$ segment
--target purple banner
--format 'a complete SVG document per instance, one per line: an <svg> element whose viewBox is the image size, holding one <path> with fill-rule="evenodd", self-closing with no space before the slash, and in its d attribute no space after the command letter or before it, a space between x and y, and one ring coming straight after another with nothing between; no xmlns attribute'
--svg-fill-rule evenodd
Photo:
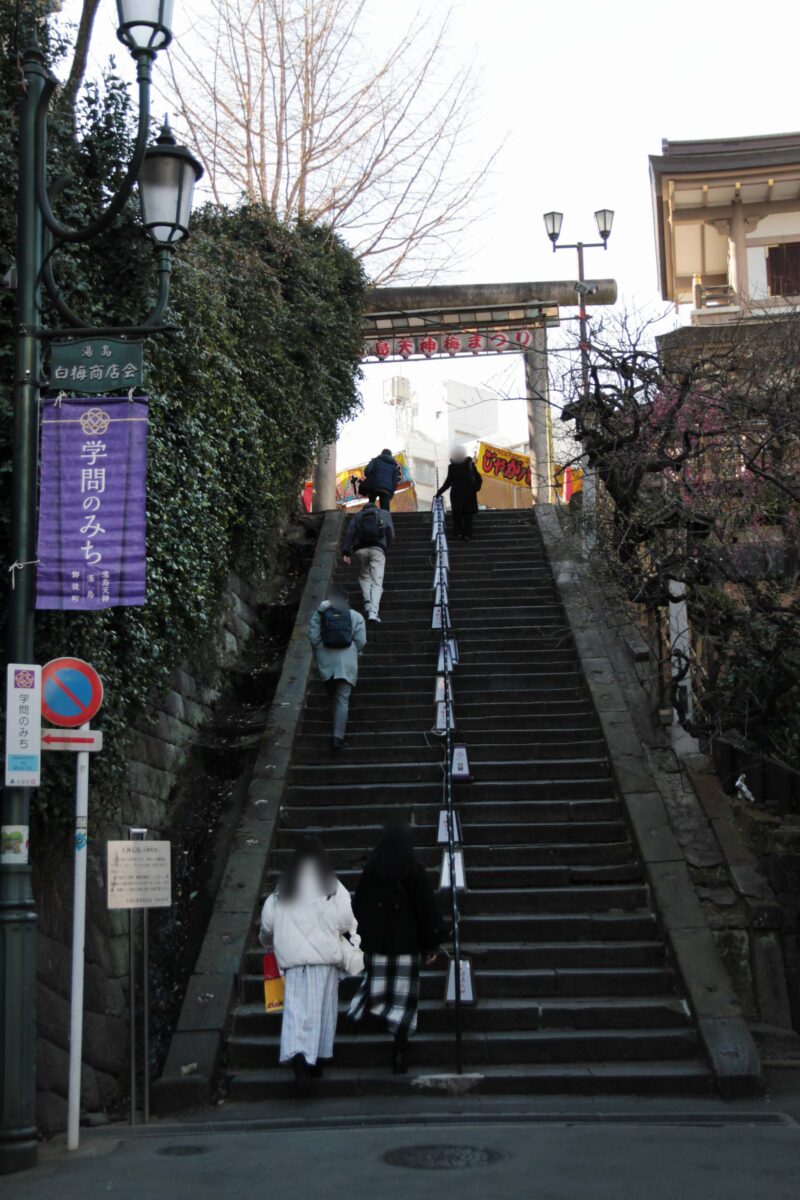
<svg viewBox="0 0 800 1200"><path fill-rule="evenodd" d="M40 499L38 537L37 608L82 611L144 604L146 600L146 450L148 403L142 399L92 397L43 401Z"/></svg>

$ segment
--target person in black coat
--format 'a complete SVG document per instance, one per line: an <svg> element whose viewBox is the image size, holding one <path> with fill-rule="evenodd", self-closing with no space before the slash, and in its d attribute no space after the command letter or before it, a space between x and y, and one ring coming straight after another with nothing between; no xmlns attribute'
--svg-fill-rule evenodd
<svg viewBox="0 0 800 1200"><path fill-rule="evenodd" d="M420 969L423 958L428 966L434 962L440 945L448 934L434 891L424 866L414 851L410 827L403 822L392 822L386 826L376 847L370 855L356 890L353 906L357 919L366 968L361 984L350 1007L349 1016L358 1022L369 1012L383 1020L394 1036L393 1069L395 1074L405 1073L407 1040L417 1027Z"/></svg>
<svg viewBox="0 0 800 1200"><path fill-rule="evenodd" d="M436 493L437 498L449 489L453 522L454 537L467 541L471 540L473 532L473 516L478 510L477 495L482 485L482 479L472 459L463 448L458 447L453 452L445 481Z"/></svg>

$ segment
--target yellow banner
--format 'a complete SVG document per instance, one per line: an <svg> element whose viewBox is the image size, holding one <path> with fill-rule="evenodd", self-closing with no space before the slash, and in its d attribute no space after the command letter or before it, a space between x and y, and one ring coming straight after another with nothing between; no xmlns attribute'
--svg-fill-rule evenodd
<svg viewBox="0 0 800 1200"><path fill-rule="evenodd" d="M485 443L480 443L476 464L480 474L487 479L495 479L522 488L531 488L531 460L529 456Z"/></svg>

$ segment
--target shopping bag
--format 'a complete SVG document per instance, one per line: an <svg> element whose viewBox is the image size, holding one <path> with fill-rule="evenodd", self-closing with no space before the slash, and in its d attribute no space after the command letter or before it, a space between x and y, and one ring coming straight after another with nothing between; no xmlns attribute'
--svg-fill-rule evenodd
<svg viewBox="0 0 800 1200"><path fill-rule="evenodd" d="M264 997L265 1009L266 1013L277 1013L282 1012L284 1004L284 994L285 984L273 952L266 952L263 957Z"/></svg>

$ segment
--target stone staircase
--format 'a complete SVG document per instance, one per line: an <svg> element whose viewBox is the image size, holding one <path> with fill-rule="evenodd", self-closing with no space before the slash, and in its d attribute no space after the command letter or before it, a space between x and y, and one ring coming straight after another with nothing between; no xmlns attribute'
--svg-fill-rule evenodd
<svg viewBox="0 0 800 1200"><path fill-rule="evenodd" d="M465 1071L482 1075L481 1090L496 1092L600 1093L702 1093L711 1090L711 1074L699 1056L696 1032L666 955L609 768L606 751L539 534L530 513L479 513L473 543L450 542L450 604L461 659L454 678L455 739L468 747L473 782L456 786L456 799L463 826L468 891L460 897L464 951L473 961L478 1005L463 1011ZM420 855L438 880L437 822L441 804L441 741L431 732L438 633L431 631L433 555L429 514L402 514L395 517L398 539L388 563L381 626L372 627L352 701L347 753L330 761L327 698L316 680L309 689L276 848L269 859L265 890L270 890L301 833L314 831L324 839L340 877L351 889L385 818L401 810L411 818ZM419 1033L411 1043L409 1076L389 1074L390 1038L377 1027L352 1028L341 1014L335 1059L318 1088L321 1095L408 1091L417 1075L454 1070L453 1013L444 1006L445 962L423 973ZM230 1099L265 1099L291 1088L291 1074L277 1066L279 1019L262 1012L261 953L253 940L227 1044L226 1085ZM351 981L342 986L342 1010L353 991ZM336 573L357 591L352 573L341 569Z"/></svg>

